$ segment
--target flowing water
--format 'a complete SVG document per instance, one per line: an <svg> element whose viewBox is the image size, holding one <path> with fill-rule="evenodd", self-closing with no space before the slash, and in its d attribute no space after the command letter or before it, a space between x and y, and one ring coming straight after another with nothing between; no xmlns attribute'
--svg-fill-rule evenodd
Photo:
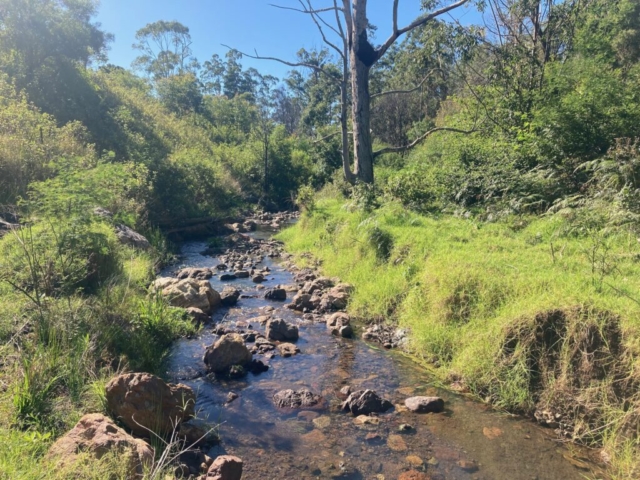
<svg viewBox="0 0 640 480"><path fill-rule="evenodd" d="M244 462L244 479L351 479L394 480L410 469L425 474L404 477L414 479L534 480L591 478L587 465L572 458L565 447L552 440L549 433L526 420L498 413L477 402L434 386L435 379L422 368L397 352L383 350L358 339L344 339L330 336L324 324L305 321L301 315L282 307L285 302L266 301L249 278L223 283L215 276L210 282L217 291L230 284L244 293L236 307L219 309L214 315L214 323L263 331L263 327L250 321L273 307L273 314L299 326L301 354L288 358L277 355L268 360L256 355L271 367L267 372L237 380L223 380L204 375L203 353L217 338L208 325L197 338L179 340L171 351L167 375L172 381L185 383L197 391L197 416L219 425L221 444L208 452L211 457L224 453L240 456ZM340 411L336 393L345 385L372 389L397 406L391 413L381 414L377 424L357 425L351 415ZM282 411L274 407L271 396L281 389L304 387L323 395L329 402L322 410ZM405 397L422 394L442 396L447 404L445 414L412 414L402 407ZM183 245L182 267L214 267L218 262L215 258L201 255L206 245L195 242ZM266 286L293 284L293 276L276 261L265 257L264 264L272 268ZM227 405L227 394L232 391L240 397Z"/></svg>

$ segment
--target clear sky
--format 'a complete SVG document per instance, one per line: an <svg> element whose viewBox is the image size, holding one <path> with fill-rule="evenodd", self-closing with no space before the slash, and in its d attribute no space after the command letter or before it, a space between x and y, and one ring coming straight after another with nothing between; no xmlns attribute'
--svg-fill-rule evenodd
<svg viewBox="0 0 640 480"><path fill-rule="evenodd" d="M260 55L279 57L294 61L296 52L301 48L323 47L322 40L310 18L305 14L273 8L270 4L299 7L297 0L102 0L97 21L101 23L104 30L115 35L115 41L111 46L109 57L111 63L129 68L137 53L132 48L136 31L147 24L159 20L177 20L190 28L195 56L202 63L216 53L223 57L227 50L222 43L251 54L256 49ZM381 42L391 32L391 0L369 0L369 21L379 27L376 41ZM255 67L263 73L268 73L282 78L291 67L267 61L256 61L245 58L242 65ZM404 26L420 14L420 0L400 0L399 23ZM455 15L464 23L477 15L472 8L463 8ZM327 0L317 0L314 5L327 4Z"/></svg>

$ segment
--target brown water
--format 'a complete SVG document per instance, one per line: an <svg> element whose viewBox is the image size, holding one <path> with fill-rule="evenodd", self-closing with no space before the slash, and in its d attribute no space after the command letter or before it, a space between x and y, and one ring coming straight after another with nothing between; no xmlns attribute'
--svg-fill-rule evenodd
<svg viewBox="0 0 640 480"><path fill-rule="evenodd" d="M271 366L268 372L230 381L203 376L204 366L202 359L205 348L217 339L209 325L198 338L178 340L171 353L167 373L170 379L190 385L198 394L197 406L198 416L220 425L221 444L208 453L212 456L224 453L240 456L244 462L244 479L349 479L394 480L409 469L423 472L433 479L514 480L579 479L594 477L584 467L578 468L564 447L552 440L548 432L525 420L497 413L472 400L434 387L435 380L422 368L398 353L381 350L358 339L352 340L332 337L323 324L307 322L299 315L283 307L284 303L265 301L249 278L225 282L239 288L247 298L241 298L235 308L218 310L214 316L215 323L246 328L247 320L253 329L262 331L262 327L250 319L265 313L265 307L275 307L273 314L299 325L301 354L288 358L277 356L269 360L260 355L254 356ZM352 416L340 411L336 392L345 385L372 389L398 406L389 413L380 415L378 425L356 425ZM281 411L274 407L271 398L274 393L285 388L299 389L304 386L328 399L328 407L317 411ZM446 413L421 415L407 412L402 406L406 397L420 394L437 395L445 399ZM183 267L213 267L219 262L215 259L198 254L206 247L201 243L190 243L183 246ZM293 284L293 277L276 262L267 258L263 262L273 270L266 285ZM226 405L229 391L239 394L239 398ZM222 290L222 283L215 276L211 281L215 289ZM411 429L401 431L401 425L411 425Z"/></svg>

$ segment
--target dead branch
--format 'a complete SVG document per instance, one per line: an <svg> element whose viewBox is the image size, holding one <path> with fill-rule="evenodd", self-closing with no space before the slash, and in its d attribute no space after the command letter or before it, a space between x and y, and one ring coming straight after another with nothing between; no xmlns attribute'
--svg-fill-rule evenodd
<svg viewBox="0 0 640 480"><path fill-rule="evenodd" d="M304 13L310 14L310 15L322 37L323 41L330 47L336 51L340 57L345 58L345 52L328 39L325 34L321 24L320 23L322 20L327 26L328 24L323 21L321 17L315 13L313 13L312 6L309 0L307 0L308 6L308 11L304 5L303 0L298 0L305 8ZM337 33L335 29L333 30Z"/></svg>
<svg viewBox="0 0 640 480"><path fill-rule="evenodd" d="M223 43L222 46L235 51L242 55L252 59L275 61L286 65L294 68L299 67L304 67L312 69L327 76L329 79L338 84L341 82L320 66L304 62L291 62L278 58L274 57L262 56L256 53L255 55L251 55L231 47Z"/></svg>
<svg viewBox="0 0 640 480"><path fill-rule="evenodd" d="M289 7L275 4L269 4L270 6L281 9L294 11L302 13L312 13L316 14L325 12L338 11L343 11L343 9L336 6L332 7L327 7L318 9L306 10L301 10L297 8L293 7Z"/></svg>

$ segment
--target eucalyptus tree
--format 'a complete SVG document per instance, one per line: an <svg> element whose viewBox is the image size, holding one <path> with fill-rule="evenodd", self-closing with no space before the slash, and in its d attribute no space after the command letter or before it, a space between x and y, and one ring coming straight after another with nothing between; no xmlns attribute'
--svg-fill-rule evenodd
<svg viewBox="0 0 640 480"><path fill-rule="evenodd" d="M189 28L176 21L156 21L147 25L136 32L136 42L132 47L142 53L133 61L133 67L138 70L142 70L152 78L157 80L187 73L195 73L199 68L197 60L193 55L191 48L192 41Z"/></svg>
<svg viewBox="0 0 640 480"><path fill-rule="evenodd" d="M398 23L399 0L393 0L390 11L391 15L392 33L381 45L373 46L369 39L369 33L373 28L368 19L368 0L332 0L331 4L315 7L311 0L298 0L300 8L281 6L277 7L287 10L292 10L309 15L317 28L325 44L339 59L341 77L334 80L340 90L342 147L343 167L345 178L351 182L360 181L366 183L374 183L374 158L382 153L393 152L402 152L412 148L434 132L443 130L458 131L462 130L446 127L436 127L426 132L407 145L383 148L374 152L371 129L371 109L370 76L372 67L378 63L395 43L402 36L467 3L470 0L458 0L438 9L438 0L422 0L422 6L426 13L417 18L407 25L402 27ZM254 58L277 61L290 66L311 68L323 75L333 76L325 67L302 61L289 61L278 58L256 54L247 56ZM351 107L351 120L354 164L353 171L350 162L351 146L349 140L348 115L349 102Z"/></svg>

